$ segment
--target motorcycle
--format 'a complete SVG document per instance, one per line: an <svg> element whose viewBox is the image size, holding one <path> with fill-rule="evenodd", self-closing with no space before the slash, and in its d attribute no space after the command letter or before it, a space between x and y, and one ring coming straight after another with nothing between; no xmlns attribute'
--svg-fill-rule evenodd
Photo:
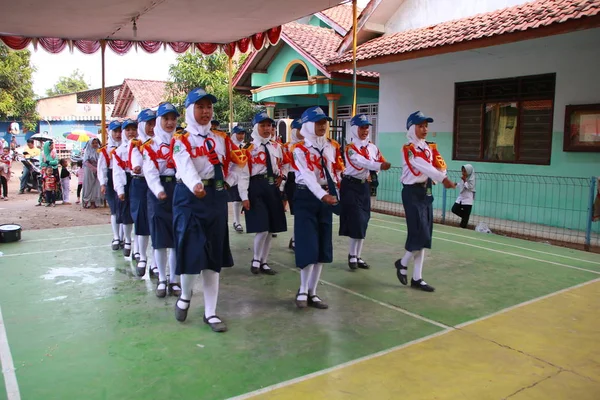
<svg viewBox="0 0 600 400"><path fill-rule="evenodd" d="M28 175L26 181L25 188L29 193L32 190L42 191L40 189L41 187L39 183L41 178L41 174L40 163L37 158L21 158L20 160L24 167L28 170ZM24 155L28 154L25 151Z"/></svg>

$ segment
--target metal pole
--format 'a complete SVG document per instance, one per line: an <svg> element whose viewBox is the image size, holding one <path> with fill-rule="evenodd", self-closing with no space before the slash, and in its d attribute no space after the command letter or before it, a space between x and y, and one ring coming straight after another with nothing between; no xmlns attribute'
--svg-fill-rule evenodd
<svg viewBox="0 0 600 400"><path fill-rule="evenodd" d="M589 252L590 249L591 239L592 223L594 208L594 202L596 194L596 177L592 176L590 182L590 186L588 206L588 216L587 220L585 242L584 249Z"/></svg>
<svg viewBox="0 0 600 400"><path fill-rule="evenodd" d="M105 95L106 95L105 90L105 55L106 41L102 39L100 43L101 47L101 129L102 145L105 145L107 143L106 120L106 114L105 110L106 108L105 104L106 100Z"/></svg>
<svg viewBox="0 0 600 400"><path fill-rule="evenodd" d="M233 116L233 64L232 57L228 57L228 62L229 84L229 132L231 132L233 128L234 117Z"/></svg>
<svg viewBox="0 0 600 400"><path fill-rule="evenodd" d="M357 46L357 0L353 0L353 97L352 116L356 115L357 103L357 64L356 60Z"/></svg>

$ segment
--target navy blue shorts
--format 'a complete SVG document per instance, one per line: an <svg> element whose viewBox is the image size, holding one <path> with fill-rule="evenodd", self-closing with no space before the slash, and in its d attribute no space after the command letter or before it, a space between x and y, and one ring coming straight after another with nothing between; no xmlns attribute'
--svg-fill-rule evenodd
<svg viewBox="0 0 600 400"><path fill-rule="evenodd" d="M309 189L303 189L297 188L294 196L295 202L294 220L295 258L296 266L302 269L310 264L323 263L331 263L333 259L332 228L332 207L317 199Z"/></svg>
<svg viewBox="0 0 600 400"><path fill-rule="evenodd" d="M242 200L239 194L238 185L234 185L228 189L229 202L241 202Z"/></svg>
<svg viewBox="0 0 600 400"><path fill-rule="evenodd" d="M370 186L368 182L362 183L345 178L341 181L340 200L341 209L339 235L342 236L347 236L353 239L365 239L370 217L371 207Z"/></svg>
<svg viewBox="0 0 600 400"><path fill-rule="evenodd" d="M130 202L130 208L131 214L134 224L135 234L142 236L150 236L150 231L148 214L147 197L148 187L144 177L133 177L130 186L129 192Z"/></svg>
<svg viewBox="0 0 600 400"><path fill-rule="evenodd" d="M233 261L229 241L229 232L227 224L228 211L227 194L226 190L216 190L214 186L205 186L206 196L200 200L182 183L177 183L174 193L173 212L173 219L177 259L176 274L199 274L202 270L209 269L219 273L223 267L233 267Z"/></svg>
<svg viewBox="0 0 600 400"><path fill-rule="evenodd" d="M152 247L156 249L175 248L175 244L173 226L173 207L174 191L176 183L174 176L168 177L161 176L161 182L167 196L165 200L159 201L150 189L147 193L147 202L149 222L150 232L152 243Z"/></svg>
<svg viewBox="0 0 600 400"><path fill-rule="evenodd" d="M117 223L122 224L129 225L134 223L131 213L130 207L130 203L129 192L131 184L131 175L127 173L127 184L125 185L124 192L125 200L121 201L117 196L116 202L117 214Z"/></svg>
<svg viewBox="0 0 600 400"><path fill-rule="evenodd" d="M433 221L433 196L427 194L427 187L420 185L405 185L402 190L402 199L408 231L405 247L406 251L417 251L426 248L430 249L432 241Z"/></svg>
<svg viewBox="0 0 600 400"><path fill-rule="evenodd" d="M111 215L117 215L117 204L118 198L116 193L114 189L113 177L111 167L107 171L107 183L105 187L105 194L104 196L109 206Z"/></svg>
<svg viewBox="0 0 600 400"><path fill-rule="evenodd" d="M251 233L267 232L275 233L287 231L287 223L283 203L280 196L278 188L274 185L269 185L268 179L264 179L252 177L249 185L248 196L250 204L250 210L245 210L246 232Z"/></svg>

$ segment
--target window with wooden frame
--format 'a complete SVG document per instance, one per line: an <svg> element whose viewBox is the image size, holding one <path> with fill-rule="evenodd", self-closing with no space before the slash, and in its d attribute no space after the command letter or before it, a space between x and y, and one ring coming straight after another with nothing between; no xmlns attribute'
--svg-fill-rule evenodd
<svg viewBox="0 0 600 400"><path fill-rule="evenodd" d="M565 124L563 150L566 151L592 152L600 152L600 104L585 104L583 105L567 105L565 115Z"/></svg>
<svg viewBox="0 0 600 400"><path fill-rule="evenodd" d="M556 75L552 74L481 81L455 83L455 101L453 159L457 160L508 163L549 165L551 156L553 111Z"/></svg>

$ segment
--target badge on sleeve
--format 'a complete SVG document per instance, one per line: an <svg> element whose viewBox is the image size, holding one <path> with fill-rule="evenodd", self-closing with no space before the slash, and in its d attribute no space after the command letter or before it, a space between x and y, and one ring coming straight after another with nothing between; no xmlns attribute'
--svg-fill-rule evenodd
<svg viewBox="0 0 600 400"><path fill-rule="evenodd" d="M178 144L177 143L174 147L173 152L178 154L178 152L179 154L181 150L181 146Z"/></svg>
<svg viewBox="0 0 600 400"><path fill-rule="evenodd" d="M414 155L412 151L410 150L408 150L407 154L409 159L413 159L414 157Z"/></svg>

